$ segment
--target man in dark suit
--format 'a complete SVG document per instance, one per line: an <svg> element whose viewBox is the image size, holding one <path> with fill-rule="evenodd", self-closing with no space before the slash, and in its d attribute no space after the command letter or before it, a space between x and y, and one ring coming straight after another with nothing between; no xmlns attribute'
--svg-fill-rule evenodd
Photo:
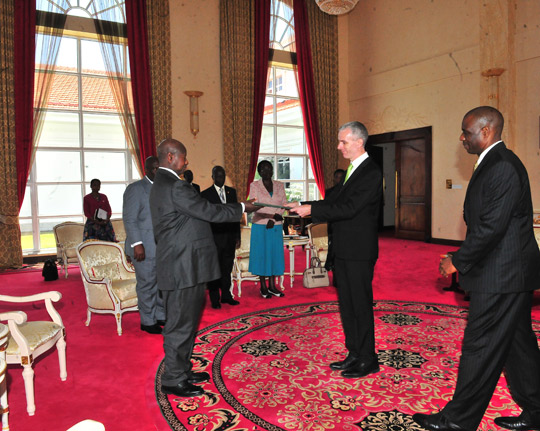
<svg viewBox="0 0 540 431"><path fill-rule="evenodd" d="M145 177L129 185L126 189L123 196L123 221L126 233L125 248L126 254L130 257L135 269L137 283L136 287L141 325L141 329L151 334L161 334L162 330L160 324L164 323L165 313L157 284L155 253L156 250L150 211L149 197L155 175L159 166L159 162L156 156L149 156L145 162Z"/></svg>
<svg viewBox="0 0 540 431"><path fill-rule="evenodd" d="M248 202L222 205L212 204L200 196L191 185L179 178L188 165L186 149L182 143L174 139L166 139L160 143L157 150L160 166L156 174L150 195L150 204L153 228L156 241L156 263L159 288L162 292L166 315L166 322L163 328L165 358L164 361L165 369L161 380L163 392L183 397L201 395L205 392L201 387L193 384L203 382L209 379L209 374L205 372L192 372L191 356L198 324L204 300L207 282L220 277L216 248L209 222L232 222L241 220L243 210L252 211L258 208Z"/></svg>
<svg viewBox="0 0 540 431"><path fill-rule="evenodd" d="M296 207L292 210L301 216L311 215L313 222L331 222L333 239L329 247L334 260L334 270L338 280L337 287L340 312L348 355L345 360L330 364L330 369L342 371L342 376L348 378L359 378L380 371L375 346L372 281L375 263L378 257L378 220L382 191L382 174L377 164L370 159L365 149L368 133L364 125L359 122L350 122L340 127L338 137L338 150L351 162L343 183L327 198L322 201L308 203Z"/></svg>
<svg viewBox="0 0 540 431"><path fill-rule="evenodd" d="M232 305L238 305L240 301L234 300L230 292L231 282L231 273L233 266L235 250L240 244L240 222L233 222L231 223L211 223L214 239L217 249L221 278L208 283L208 289L212 307L216 309L221 308L221 303L226 303ZM226 174L224 168L220 166L215 166L212 170L212 177L214 184L202 192L201 196L210 202L216 204L237 203L237 198L236 189L225 185Z"/></svg>
<svg viewBox="0 0 540 431"><path fill-rule="evenodd" d="M538 288L540 279L540 252L533 233L533 212L530 187L527 172L520 160L501 140L504 120L500 112L492 107L482 106L469 111L463 119L460 139L468 152L479 156L467 190L464 206L464 216L467 227L466 237L459 250L440 262L440 273L446 275L459 271L460 284L470 295L469 315L464 334L456 387L452 400L439 412L433 415L415 414L412 418L423 427L432 430L476 430L489 403L503 369L513 398L523 411L519 417L497 417L494 422L500 427L517 430L540 430L540 353L536 337L531 327L531 303L534 289Z"/></svg>
<svg viewBox="0 0 540 431"><path fill-rule="evenodd" d="M190 184L191 184L194 189L199 193L201 192L199 184L193 183L194 177L193 172L190 170L186 170L184 173L184 179Z"/></svg>

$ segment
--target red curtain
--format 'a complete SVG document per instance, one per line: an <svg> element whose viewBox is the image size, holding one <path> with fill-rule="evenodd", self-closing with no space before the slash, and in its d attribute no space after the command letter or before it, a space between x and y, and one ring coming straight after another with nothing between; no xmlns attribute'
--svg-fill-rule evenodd
<svg viewBox="0 0 540 431"><path fill-rule="evenodd" d="M154 125L154 118L152 101L151 78L148 43L147 21L146 8L146 0L133 0L125 2L129 54L135 115L137 133L139 142L140 160L142 167L147 157L152 156L156 156L156 147Z"/></svg>
<svg viewBox="0 0 540 431"><path fill-rule="evenodd" d="M322 198L324 197L325 189L319 128L312 67L312 59L309 30L308 18L305 0L294 0L293 5L294 17L295 37L297 60L299 92L307 144L310 157L309 157L313 173Z"/></svg>
<svg viewBox="0 0 540 431"><path fill-rule="evenodd" d="M250 164L248 179L248 187L254 179L257 166L264 113L264 103L266 92L267 78L269 67L268 63L269 59L269 52L270 18L271 0L258 0L255 4L255 36L254 99L253 122L253 129Z"/></svg>
<svg viewBox="0 0 540 431"><path fill-rule="evenodd" d="M17 193L19 201L19 209L22 205L32 158L33 126L33 107L35 63L35 39L36 17L36 1L15 1L14 38L14 61L15 127L16 153L17 183Z"/></svg>

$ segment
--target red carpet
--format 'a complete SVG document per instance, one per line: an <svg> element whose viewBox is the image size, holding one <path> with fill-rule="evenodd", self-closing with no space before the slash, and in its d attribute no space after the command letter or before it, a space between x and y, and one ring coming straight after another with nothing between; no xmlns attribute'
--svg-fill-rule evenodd
<svg viewBox="0 0 540 431"><path fill-rule="evenodd" d="M36 430L63 431L83 419L93 419L103 423L108 431L153 430L164 429L165 421L160 413L154 390L154 381L163 353L161 337L140 332L138 313L126 313L123 319L123 334L120 338L116 333L114 317L110 315L94 315L89 327L85 327L86 305L83 287L78 268L69 269L69 278L45 283L40 272L24 271L0 275L0 292L4 294L24 295L46 290L58 290L64 295L57 307L66 325L68 378L64 383L60 379L56 352L52 352L37 359L34 365L36 413L32 418L27 415L21 368L13 365L8 366L8 379L11 428L16 431ZM453 249L449 247L383 237L380 242L380 257L375 271L374 288L375 299L405 302L424 302L466 306L462 295L441 290L451 282L438 276L437 270L439 255ZM292 290L286 280L286 297L263 300L251 283L244 283L240 306L225 305L221 310L213 310L207 302L200 326L202 330L223 321L273 308L287 307L297 304L329 302L338 300L333 287L309 290L301 287L301 277L297 276ZM34 320L46 315L42 307L10 307L24 310ZM425 410L436 409L445 402L436 396L425 394L432 397L431 405L424 405ZM540 320L540 295L537 291L533 315L533 319ZM296 268L301 271L305 262L303 256L297 255ZM2 312L8 308L2 304Z"/></svg>

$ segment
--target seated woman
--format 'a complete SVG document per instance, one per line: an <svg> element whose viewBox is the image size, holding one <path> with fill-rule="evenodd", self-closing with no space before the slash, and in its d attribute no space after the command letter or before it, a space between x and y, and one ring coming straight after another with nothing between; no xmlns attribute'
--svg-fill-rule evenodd
<svg viewBox="0 0 540 431"><path fill-rule="evenodd" d="M84 228L83 240L96 239L106 241L117 242L114 230L110 220L112 212L107 196L103 194L99 193L101 183L99 179L92 179L90 185L92 192L84 197L83 204L84 213L87 218Z"/></svg>
<svg viewBox="0 0 540 431"><path fill-rule="evenodd" d="M283 293L276 288L275 277L283 275L285 267L284 259L283 231L282 226L284 210L270 207L264 207L253 214L251 235L249 269L251 273L260 277L261 284L260 291L263 298L269 298L273 296L284 297ZM282 182L272 180L273 166L268 160L262 160L258 165L257 169L261 179L250 184L250 198L255 198L257 202L279 205L284 205L287 201L284 185ZM268 277L268 287L266 282Z"/></svg>

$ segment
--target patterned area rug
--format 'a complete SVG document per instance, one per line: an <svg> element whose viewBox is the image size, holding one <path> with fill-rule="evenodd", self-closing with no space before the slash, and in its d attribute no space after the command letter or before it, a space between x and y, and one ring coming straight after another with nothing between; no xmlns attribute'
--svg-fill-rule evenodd
<svg viewBox="0 0 540 431"><path fill-rule="evenodd" d="M343 379L338 372L329 369L328 363L344 359L343 335L336 302L306 304L276 308L236 317L199 331L193 357L196 371L209 371L213 379L204 384L205 396L190 398L180 398L162 393L160 389L164 362L159 366L155 382L157 400L163 415L171 429L203 431L232 430L356 430L393 431L422 429L410 417L417 412L433 413L443 407L451 398L455 386L462 336L466 321L466 309L454 306L423 303L406 303L391 301L376 301L375 306L376 341L381 371L362 379ZM505 380L502 376L479 430L496 430L492 418L505 414L519 414L519 409L511 400ZM535 332L540 336L540 322L533 321Z"/></svg>

